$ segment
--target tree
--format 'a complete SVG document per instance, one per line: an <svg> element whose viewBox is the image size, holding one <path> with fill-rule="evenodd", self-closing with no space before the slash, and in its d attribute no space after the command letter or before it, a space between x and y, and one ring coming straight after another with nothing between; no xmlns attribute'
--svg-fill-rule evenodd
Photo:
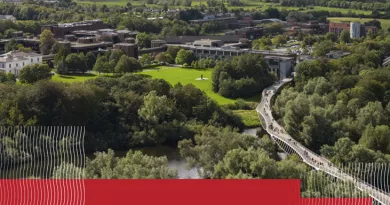
<svg viewBox="0 0 390 205"><path fill-rule="evenodd" d="M177 56L175 60L176 64L182 64L180 65L186 64L191 65L192 61L194 61L196 57L195 56L193 52L189 50L181 49L177 54Z"/></svg>
<svg viewBox="0 0 390 205"><path fill-rule="evenodd" d="M348 30L344 30L340 33L339 40L341 43L350 43L351 40L350 33Z"/></svg>
<svg viewBox="0 0 390 205"><path fill-rule="evenodd" d="M54 36L50 30L45 30L41 33L40 38L40 50L43 55L48 55L50 52L55 42L55 40Z"/></svg>
<svg viewBox="0 0 390 205"><path fill-rule="evenodd" d="M283 26L282 24L277 22L272 22L274 23L270 23L264 24L264 29L265 27L266 34L272 35L273 34L282 33L283 31Z"/></svg>
<svg viewBox="0 0 390 205"><path fill-rule="evenodd" d="M144 32L145 33L139 33L136 37L136 42L140 48L150 48L151 46L151 36L148 34Z"/></svg>
<svg viewBox="0 0 390 205"><path fill-rule="evenodd" d="M99 56L101 57L98 57L93 69L95 71L99 73L110 73L112 70L110 66L110 62L109 64L107 57L103 56Z"/></svg>
<svg viewBox="0 0 390 205"><path fill-rule="evenodd" d="M201 129L201 132L195 135L194 142L191 140L183 140L179 142L179 146L181 156L187 158L187 165L192 168L199 168L201 176L205 178L213 176L217 164L224 159L227 153L232 150L241 148L246 149L252 146L257 149L257 145L256 140L253 136L237 133L237 130L231 130L233 129L228 127L224 128L219 128L211 126L206 126Z"/></svg>
<svg viewBox="0 0 390 205"><path fill-rule="evenodd" d="M110 63L113 67L115 67L119 60L123 55L125 55L123 51L119 49L112 49L112 50L105 54L107 56Z"/></svg>
<svg viewBox="0 0 390 205"><path fill-rule="evenodd" d="M114 152L110 149L106 152L99 152L95 153L95 157L93 160L87 159L86 168L86 177L92 179L162 179L177 178L178 176L177 171L169 168L168 165L168 161L166 157L153 157L144 155L139 151L134 152L130 150L125 157L119 158L114 156Z"/></svg>
<svg viewBox="0 0 390 205"><path fill-rule="evenodd" d="M223 160L219 162L216 166L214 171L213 178L222 178L220 179L229 178L237 178L237 176L243 174L255 178L269 179L273 179L277 177L277 168L275 160L271 159L264 150L260 149L255 149L251 147L247 150L240 148L231 150L224 156Z"/></svg>
<svg viewBox="0 0 390 205"><path fill-rule="evenodd" d="M275 18L279 19L280 18L280 14L278 9L276 8L268 7L264 12L267 14L268 18Z"/></svg>
<svg viewBox="0 0 390 205"><path fill-rule="evenodd" d="M93 52L88 52L85 57L86 57L86 60L87 70L92 70L94 65L95 64L97 59L96 58L95 54L91 53Z"/></svg>
<svg viewBox="0 0 390 205"><path fill-rule="evenodd" d="M327 32L329 33L326 33L325 38L327 40L331 40L329 41L335 42L337 39L335 33L331 32Z"/></svg>
<svg viewBox="0 0 390 205"><path fill-rule="evenodd" d="M148 54L143 54L139 60L139 62L142 66L146 66L151 64L152 59L150 55Z"/></svg>
<svg viewBox="0 0 390 205"><path fill-rule="evenodd" d="M328 145L324 145L321 149L321 153L326 157L332 159L332 161L338 164L340 163L344 163L349 162L350 158L350 152L352 151L352 147L356 144L348 138L342 138L338 140L333 147L332 147Z"/></svg>
<svg viewBox="0 0 390 205"><path fill-rule="evenodd" d="M167 49L166 53L170 54L173 59L176 59L177 55L177 54L181 49L180 47L176 46L169 46Z"/></svg>
<svg viewBox="0 0 390 205"><path fill-rule="evenodd" d="M54 58L54 64L57 64L58 61L65 61L65 59L67 56L67 55L71 53L69 48L66 47L62 45L60 45L57 52L56 53L55 57Z"/></svg>
<svg viewBox="0 0 390 205"><path fill-rule="evenodd" d="M118 62L115 68L115 72L121 74L131 72L136 72L142 70L142 66L140 64L136 59L131 57L127 57L126 55L122 55L122 56Z"/></svg>
<svg viewBox="0 0 390 205"><path fill-rule="evenodd" d="M166 52L162 52L162 53L157 54L155 58L155 60L157 60L159 62L170 63L174 63L174 60L171 55Z"/></svg>
<svg viewBox="0 0 390 205"><path fill-rule="evenodd" d="M53 171L53 175L52 178L57 179L84 179L84 172L82 168L78 167L71 163L61 163L61 165L56 167Z"/></svg>
<svg viewBox="0 0 390 205"><path fill-rule="evenodd" d="M86 60L85 62L85 57L83 54L83 53L78 54L76 53L71 53L66 57L65 62L69 70L69 71L76 72L81 72L83 73L87 71Z"/></svg>
<svg viewBox="0 0 390 205"><path fill-rule="evenodd" d="M270 38L262 36L264 37L261 38L253 41L252 46L253 49L260 50L270 50L269 46L272 45L272 42Z"/></svg>
<svg viewBox="0 0 390 205"><path fill-rule="evenodd" d="M370 124L375 127L382 124L387 124L388 122L383 108L380 102L376 101L378 102L368 102L366 106L362 108L357 112L356 121L359 127L359 130L363 131L366 127L366 126Z"/></svg>
<svg viewBox="0 0 390 205"><path fill-rule="evenodd" d="M62 60L58 60L56 64L55 63L56 72L59 74L67 74L69 73L69 69L65 61L66 60L60 59Z"/></svg>
<svg viewBox="0 0 390 205"><path fill-rule="evenodd" d="M329 40L324 40L326 41L322 41L319 43L315 43L313 47L313 55L319 57L324 56L333 49L333 42Z"/></svg>
<svg viewBox="0 0 390 205"><path fill-rule="evenodd" d="M174 105L173 101L172 101L165 96L157 96L157 92L153 91L148 94L148 95L144 97L144 105L139 109L138 113L140 117L141 118L151 124L158 124L163 122L176 115L177 113L176 107Z"/></svg>
<svg viewBox="0 0 390 205"><path fill-rule="evenodd" d="M46 79L51 77L51 71L48 65L46 64L33 64L35 65L30 65L26 66L20 71L19 78L20 82L25 83L32 83L36 82L40 80Z"/></svg>
<svg viewBox="0 0 390 205"><path fill-rule="evenodd" d="M266 87L272 84L274 79L268 71L268 65L264 61L261 56L252 54L248 54L235 57L231 59L223 61L219 61L215 67L212 74L213 91L218 93L225 97L232 98L250 97L255 93L260 92Z"/></svg>
<svg viewBox="0 0 390 205"><path fill-rule="evenodd" d="M11 73L10 72L6 73L4 72L0 72L0 83L11 82L15 82L16 80L15 76Z"/></svg>
<svg viewBox="0 0 390 205"><path fill-rule="evenodd" d="M5 45L5 51L7 52L15 50L19 49L18 48L18 44L15 39L12 39L8 41Z"/></svg>
<svg viewBox="0 0 390 205"><path fill-rule="evenodd" d="M360 144L367 148L375 150L379 150L383 152L384 153L390 153L390 130L388 126L386 125L381 125L374 127L370 124L369 123L364 131L360 140L359 143Z"/></svg>
<svg viewBox="0 0 390 205"><path fill-rule="evenodd" d="M307 167L304 163L300 162L300 159L295 155L293 155L288 158L277 162L277 168L278 178L285 179L297 179L301 178L302 174L306 173L307 171Z"/></svg>
<svg viewBox="0 0 390 205"><path fill-rule="evenodd" d="M275 36L272 40L272 44L278 46L285 44L286 44L288 39L287 39L288 37L284 35L279 35Z"/></svg>

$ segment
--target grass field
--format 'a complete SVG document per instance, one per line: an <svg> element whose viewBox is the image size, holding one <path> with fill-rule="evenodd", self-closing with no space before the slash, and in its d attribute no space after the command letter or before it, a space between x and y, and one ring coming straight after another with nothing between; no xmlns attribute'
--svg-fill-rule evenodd
<svg viewBox="0 0 390 205"><path fill-rule="evenodd" d="M338 17L327 18L332 22L336 22L347 21L357 21L361 23L362 23L373 20L374 19L368 18L361 18L363 19L358 18L354 18ZM382 29L387 30L389 27L390 29L390 19L376 19L381 22Z"/></svg>
<svg viewBox="0 0 390 205"><path fill-rule="evenodd" d="M257 127L261 126L259 118L259 116L256 110L234 110L233 113L240 117L245 126L249 128L256 127Z"/></svg>
<svg viewBox="0 0 390 205"><path fill-rule="evenodd" d="M212 91L212 80L211 82L212 70L200 70L185 68L179 68L161 67L160 71L156 69L145 70L140 73L151 76L154 78L164 79L172 85L179 83L179 82L184 85L188 84L192 84L198 88L204 91L209 97L217 102L221 105L234 103L236 101L233 99L229 99L222 96ZM260 102L260 93L259 96L255 96L251 98L245 99L246 101L251 102ZM196 80L202 75L207 80Z"/></svg>
<svg viewBox="0 0 390 205"><path fill-rule="evenodd" d="M325 7L317 6L313 6L311 10L309 7L302 7L304 8L296 7L289 7L281 6L275 3L269 3L261 2L254 0L243 0L245 6L230 6L226 3L227 8L232 9L241 9L239 8L249 9L264 10L269 7L273 7L282 10L282 9L291 10L296 10L300 9L304 11L321 10L332 12L339 12L344 13L353 12L359 14L371 14L371 11L357 10L352 9L336 8ZM127 0L76 0L77 3L82 4L93 4L102 5L104 4L108 6L113 5L125 5L129 1ZM191 5L192 7L197 6L201 4L207 5L207 1L201 0L193 0ZM142 5L147 1L140 0L134 1L135 0L130 0L133 6ZM153 8L162 8L162 6L154 4L144 4L147 6ZM185 8L182 6L174 6L171 8Z"/></svg>
<svg viewBox="0 0 390 205"><path fill-rule="evenodd" d="M158 78L163 79L170 83L172 86L180 82L182 85L191 84L204 91L209 97L217 102L222 105L227 104L233 103L236 101L234 100L223 97L216 93L212 92L212 84L211 80L212 70L199 70L183 68L179 68L161 67L160 71L156 69L145 70L141 73L143 74L151 76L154 78ZM201 74L207 80L195 80L201 77Z"/></svg>

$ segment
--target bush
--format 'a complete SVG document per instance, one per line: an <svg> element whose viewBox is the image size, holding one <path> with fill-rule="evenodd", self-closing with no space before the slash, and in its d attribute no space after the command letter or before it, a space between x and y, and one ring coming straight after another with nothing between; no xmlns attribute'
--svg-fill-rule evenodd
<svg viewBox="0 0 390 205"><path fill-rule="evenodd" d="M225 97L231 98L250 97L256 93L260 93L263 89L269 86L273 83L273 79L271 75L268 71L268 66L260 56L251 54L235 57L232 59L218 62L213 71L212 77L213 85L213 91L216 92Z"/></svg>

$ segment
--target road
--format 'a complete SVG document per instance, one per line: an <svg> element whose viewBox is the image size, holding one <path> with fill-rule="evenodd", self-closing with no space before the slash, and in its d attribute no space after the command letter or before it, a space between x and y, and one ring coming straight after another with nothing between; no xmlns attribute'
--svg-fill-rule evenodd
<svg viewBox="0 0 390 205"><path fill-rule="evenodd" d="M334 165L329 160L322 156L320 156L304 146L297 141L286 132L283 127L276 122L272 115L272 111L270 103L273 96L278 89L283 85L290 82L293 79L285 79L263 90L262 99L256 110L260 114L263 127L267 132L270 136L276 140L283 142L286 146L300 156L303 162L316 169L316 170L320 170L339 179L343 181L349 181L353 183L355 187L364 192L368 194L374 199L384 205L390 205L390 198L389 194L382 191L366 183L359 179L354 177L349 174L345 173Z"/></svg>

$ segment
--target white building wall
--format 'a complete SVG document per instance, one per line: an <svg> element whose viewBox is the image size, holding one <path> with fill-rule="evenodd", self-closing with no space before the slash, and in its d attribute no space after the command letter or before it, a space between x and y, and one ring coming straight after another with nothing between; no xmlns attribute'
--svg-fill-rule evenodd
<svg viewBox="0 0 390 205"><path fill-rule="evenodd" d="M28 57L23 59L14 59L10 62L0 62L0 69L4 71L5 72L10 72L15 75L18 75L21 69L26 66L29 65L38 64L42 63L42 56L36 56L32 57Z"/></svg>
<svg viewBox="0 0 390 205"><path fill-rule="evenodd" d="M353 38L357 38L361 37L361 25L360 23L352 22L350 24L350 37Z"/></svg>

